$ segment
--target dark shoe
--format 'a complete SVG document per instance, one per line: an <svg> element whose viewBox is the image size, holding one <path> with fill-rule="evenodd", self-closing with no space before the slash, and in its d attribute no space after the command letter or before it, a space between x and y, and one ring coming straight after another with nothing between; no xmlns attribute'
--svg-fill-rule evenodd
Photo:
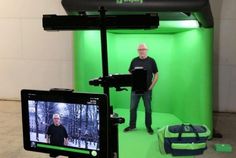
<svg viewBox="0 0 236 158"><path fill-rule="evenodd" d="M154 132L152 128L150 126L148 129L147 127L147 132L151 135L153 135Z"/></svg>
<svg viewBox="0 0 236 158"><path fill-rule="evenodd" d="M137 128L133 127L128 126L128 128L127 126L124 130L124 132L134 131L133 130Z"/></svg>

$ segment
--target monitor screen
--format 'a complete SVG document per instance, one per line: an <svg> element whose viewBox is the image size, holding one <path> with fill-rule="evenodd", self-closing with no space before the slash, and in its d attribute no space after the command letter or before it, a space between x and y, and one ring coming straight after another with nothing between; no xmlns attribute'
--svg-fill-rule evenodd
<svg viewBox="0 0 236 158"><path fill-rule="evenodd" d="M56 92L44 91L22 90L22 110L23 124L24 146L26 150L52 153L58 155L71 155L83 157L101 157L106 152L106 135L107 129L106 100L106 96L101 94L76 93L68 92Z"/></svg>

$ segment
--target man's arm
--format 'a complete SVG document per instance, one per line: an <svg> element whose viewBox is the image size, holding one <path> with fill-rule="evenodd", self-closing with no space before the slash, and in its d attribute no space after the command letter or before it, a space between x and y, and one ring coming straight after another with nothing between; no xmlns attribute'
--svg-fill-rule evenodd
<svg viewBox="0 0 236 158"><path fill-rule="evenodd" d="M64 145L67 146L68 144L68 138L64 138Z"/></svg>
<svg viewBox="0 0 236 158"><path fill-rule="evenodd" d="M154 74L154 78L148 90L152 90L158 80L158 72Z"/></svg>
<svg viewBox="0 0 236 158"><path fill-rule="evenodd" d="M64 145L67 146L68 144L68 135L66 130L64 126Z"/></svg>
<svg viewBox="0 0 236 158"><path fill-rule="evenodd" d="M133 68L134 70L133 62L134 58L131 62L128 70L131 75Z"/></svg>
<svg viewBox="0 0 236 158"><path fill-rule="evenodd" d="M46 141L49 145L50 143L50 137L47 133L46 135Z"/></svg>
<svg viewBox="0 0 236 158"><path fill-rule="evenodd" d="M50 144L51 130L51 126L49 126L46 133L46 142Z"/></svg>

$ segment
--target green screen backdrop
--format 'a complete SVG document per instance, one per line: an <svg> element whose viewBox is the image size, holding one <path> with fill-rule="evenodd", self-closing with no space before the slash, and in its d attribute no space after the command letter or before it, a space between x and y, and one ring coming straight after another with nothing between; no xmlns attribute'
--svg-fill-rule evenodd
<svg viewBox="0 0 236 158"><path fill-rule="evenodd" d="M146 43L149 48L148 55L156 60L159 71L159 79L153 91L152 104L152 108L153 112L173 114L183 122L188 122L196 124L206 124L212 131L212 57L213 29L198 28L192 29L188 28L184 29L180 27L178 28L161 28L155 31L109 31L107 36L108 40L108 48L109 70L109 74L120 73L128 73L128 68L132 59L137 56L137 47L139 43ZM103 93L103 88L91 86L87 82L91 79L102 76L101 48L100 44L100 35L99 31L78 31L74 33L74 83L76 91ZM116 108L120 108L129 109L130 101L130 91L115 92L115 89L110 89L111 97L111 104ZM144 111L144 107L142 103L138 106L140 111Z"/></svg>

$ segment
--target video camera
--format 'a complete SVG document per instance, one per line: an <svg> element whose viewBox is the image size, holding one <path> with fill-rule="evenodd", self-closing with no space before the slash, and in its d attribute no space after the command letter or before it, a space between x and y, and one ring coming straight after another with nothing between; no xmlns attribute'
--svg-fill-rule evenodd
<svg viewBox="0 0 236 158"><path fill-rule="evenodd" d="M144 93L147 89L147 71L142 68L136 68L131 71L131 74L115 74L108 76L98 78L90 80L89 83L89 84L94 86L111 87L115 87L117 92L118 91L127 90L126 88L121 88L124 87L132 87L132 90L139 94L140 93Z"/></svg>

